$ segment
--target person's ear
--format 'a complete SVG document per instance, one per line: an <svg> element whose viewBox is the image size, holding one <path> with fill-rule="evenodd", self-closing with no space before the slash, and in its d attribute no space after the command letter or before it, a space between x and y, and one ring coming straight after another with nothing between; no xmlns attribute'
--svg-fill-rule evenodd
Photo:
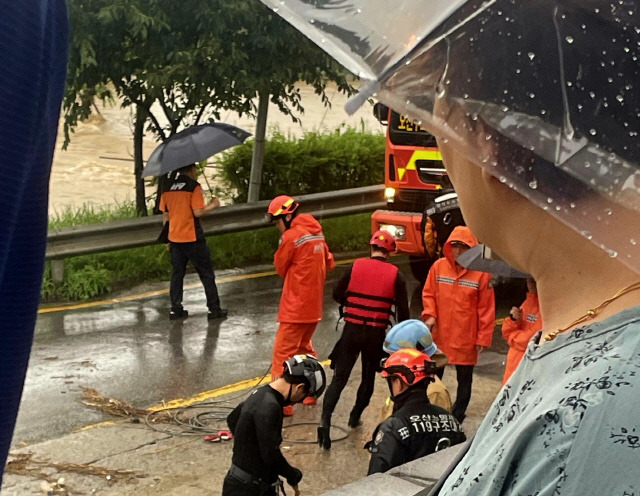
<svg viewBox="0 0 640 496"><path fill-rule="evenodd" d="M301 395L302 399L306 398L308 395L308 390L307 386L303 383L301 383L296 386L297 388L297 392Z"/></svg>
<svg viewBox="0 0 640 496"><path fill-rule="evenodd" d="M287 214L285 217L287 223L289 223L292 219L292 214Z"/></svg>

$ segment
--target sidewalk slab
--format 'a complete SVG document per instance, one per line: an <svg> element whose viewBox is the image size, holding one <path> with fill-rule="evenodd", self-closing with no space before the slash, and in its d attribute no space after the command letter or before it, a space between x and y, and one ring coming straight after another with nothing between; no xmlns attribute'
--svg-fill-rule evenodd
<svg viewBox="0 0 640 496"><path fill-rule="evenodd" d="M140 424L134 424L122 420L110 425L103 425L69 434L65 436L22 448L13 450L12 453L25 453L36 452L39 459L62 460L68 463L81 464L100 464L100 461L117 454L140 449L147 445L153 445L162 440L171 439L170 435L160 433L147 428Z"/></svg>
<svg viewBox="0 0 640 496"><path fill-rule="evenodd" d="M410 496L415 494L425 487L388 474L374 474L354 483L348 484L338 489L326 492L321 496L344 496L348 495L357 496Z"/></svg>

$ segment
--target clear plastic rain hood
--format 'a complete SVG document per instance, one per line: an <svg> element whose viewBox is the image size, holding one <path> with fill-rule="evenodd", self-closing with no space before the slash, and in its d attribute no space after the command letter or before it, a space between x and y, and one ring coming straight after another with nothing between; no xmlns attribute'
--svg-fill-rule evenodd
<svg viewBox="0 0 640 496"><path fill-rule="evenodd" d="M351 101L351 111L371 96L414 120L442 140L451 140L469 159L607 252L640 273L640 61L640 11L637 1L568 0L408 1L368 0L364 2L329 0L262 0L364 81L363 91Z"/></svg>

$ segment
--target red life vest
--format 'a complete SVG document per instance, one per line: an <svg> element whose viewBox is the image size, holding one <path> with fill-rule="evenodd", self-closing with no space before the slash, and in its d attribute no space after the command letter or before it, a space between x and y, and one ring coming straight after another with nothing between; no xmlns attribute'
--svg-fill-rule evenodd
<svg viewBox="0 0 640 496"><path fill-rule="evenodd" d="M381 260L362 258L355 261L353 265L350 279L346 294L346 302L344 310L344 318L347 322L385 328L390 324L391 309L395 302L395 287L398 269L395 265Z"/></svg>

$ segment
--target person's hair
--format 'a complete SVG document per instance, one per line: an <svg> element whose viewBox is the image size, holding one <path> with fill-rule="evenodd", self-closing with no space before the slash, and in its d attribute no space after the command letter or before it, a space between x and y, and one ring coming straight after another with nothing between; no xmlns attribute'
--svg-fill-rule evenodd
<svg viewBox="0 0 640 496"><path fill-rule="evenodd" d="M374 245L370 245L372 251L377 251L381 252L386 255L390 254L389 253L389 251L381 246L373 244Z"/></svg>
<svg viewBox="0 0 640 496"><path fill-rule="evenodd" d="M283 372L283 378L287 383L295 385L300 384L304 384L307 392L310 391L311 387L308 380L301 376L297 376L291 375L286 368Z"/></svg>
<svg viewBox="0 0 640 496"><path fill-rule="evenodd" d="M423 390L427 390L429 384L435 380L431 377L428 377L424 379L413 384L409 386L409 390L410 389L416 390L414 389Z"/></svg>
<svg viewBox="0 0 640 496"><path fill-rule="evenodd" d="M426 390L429 384L435 380L431 377L427 377L424 379L414 383L410 385L406 384L400 376L396 375L393 375L386 378L388 380L394 378L399 380L405 387L405 392L409 391L422 390Z"/></svg>
<svg viewBox="0 0 640 496"><path fill-rule="evenodd" d="M180 174L184 174L188 173L190 169L196 167L196 164L194 163L190 164L189 164L178 169L177 172Z"/></svg>

